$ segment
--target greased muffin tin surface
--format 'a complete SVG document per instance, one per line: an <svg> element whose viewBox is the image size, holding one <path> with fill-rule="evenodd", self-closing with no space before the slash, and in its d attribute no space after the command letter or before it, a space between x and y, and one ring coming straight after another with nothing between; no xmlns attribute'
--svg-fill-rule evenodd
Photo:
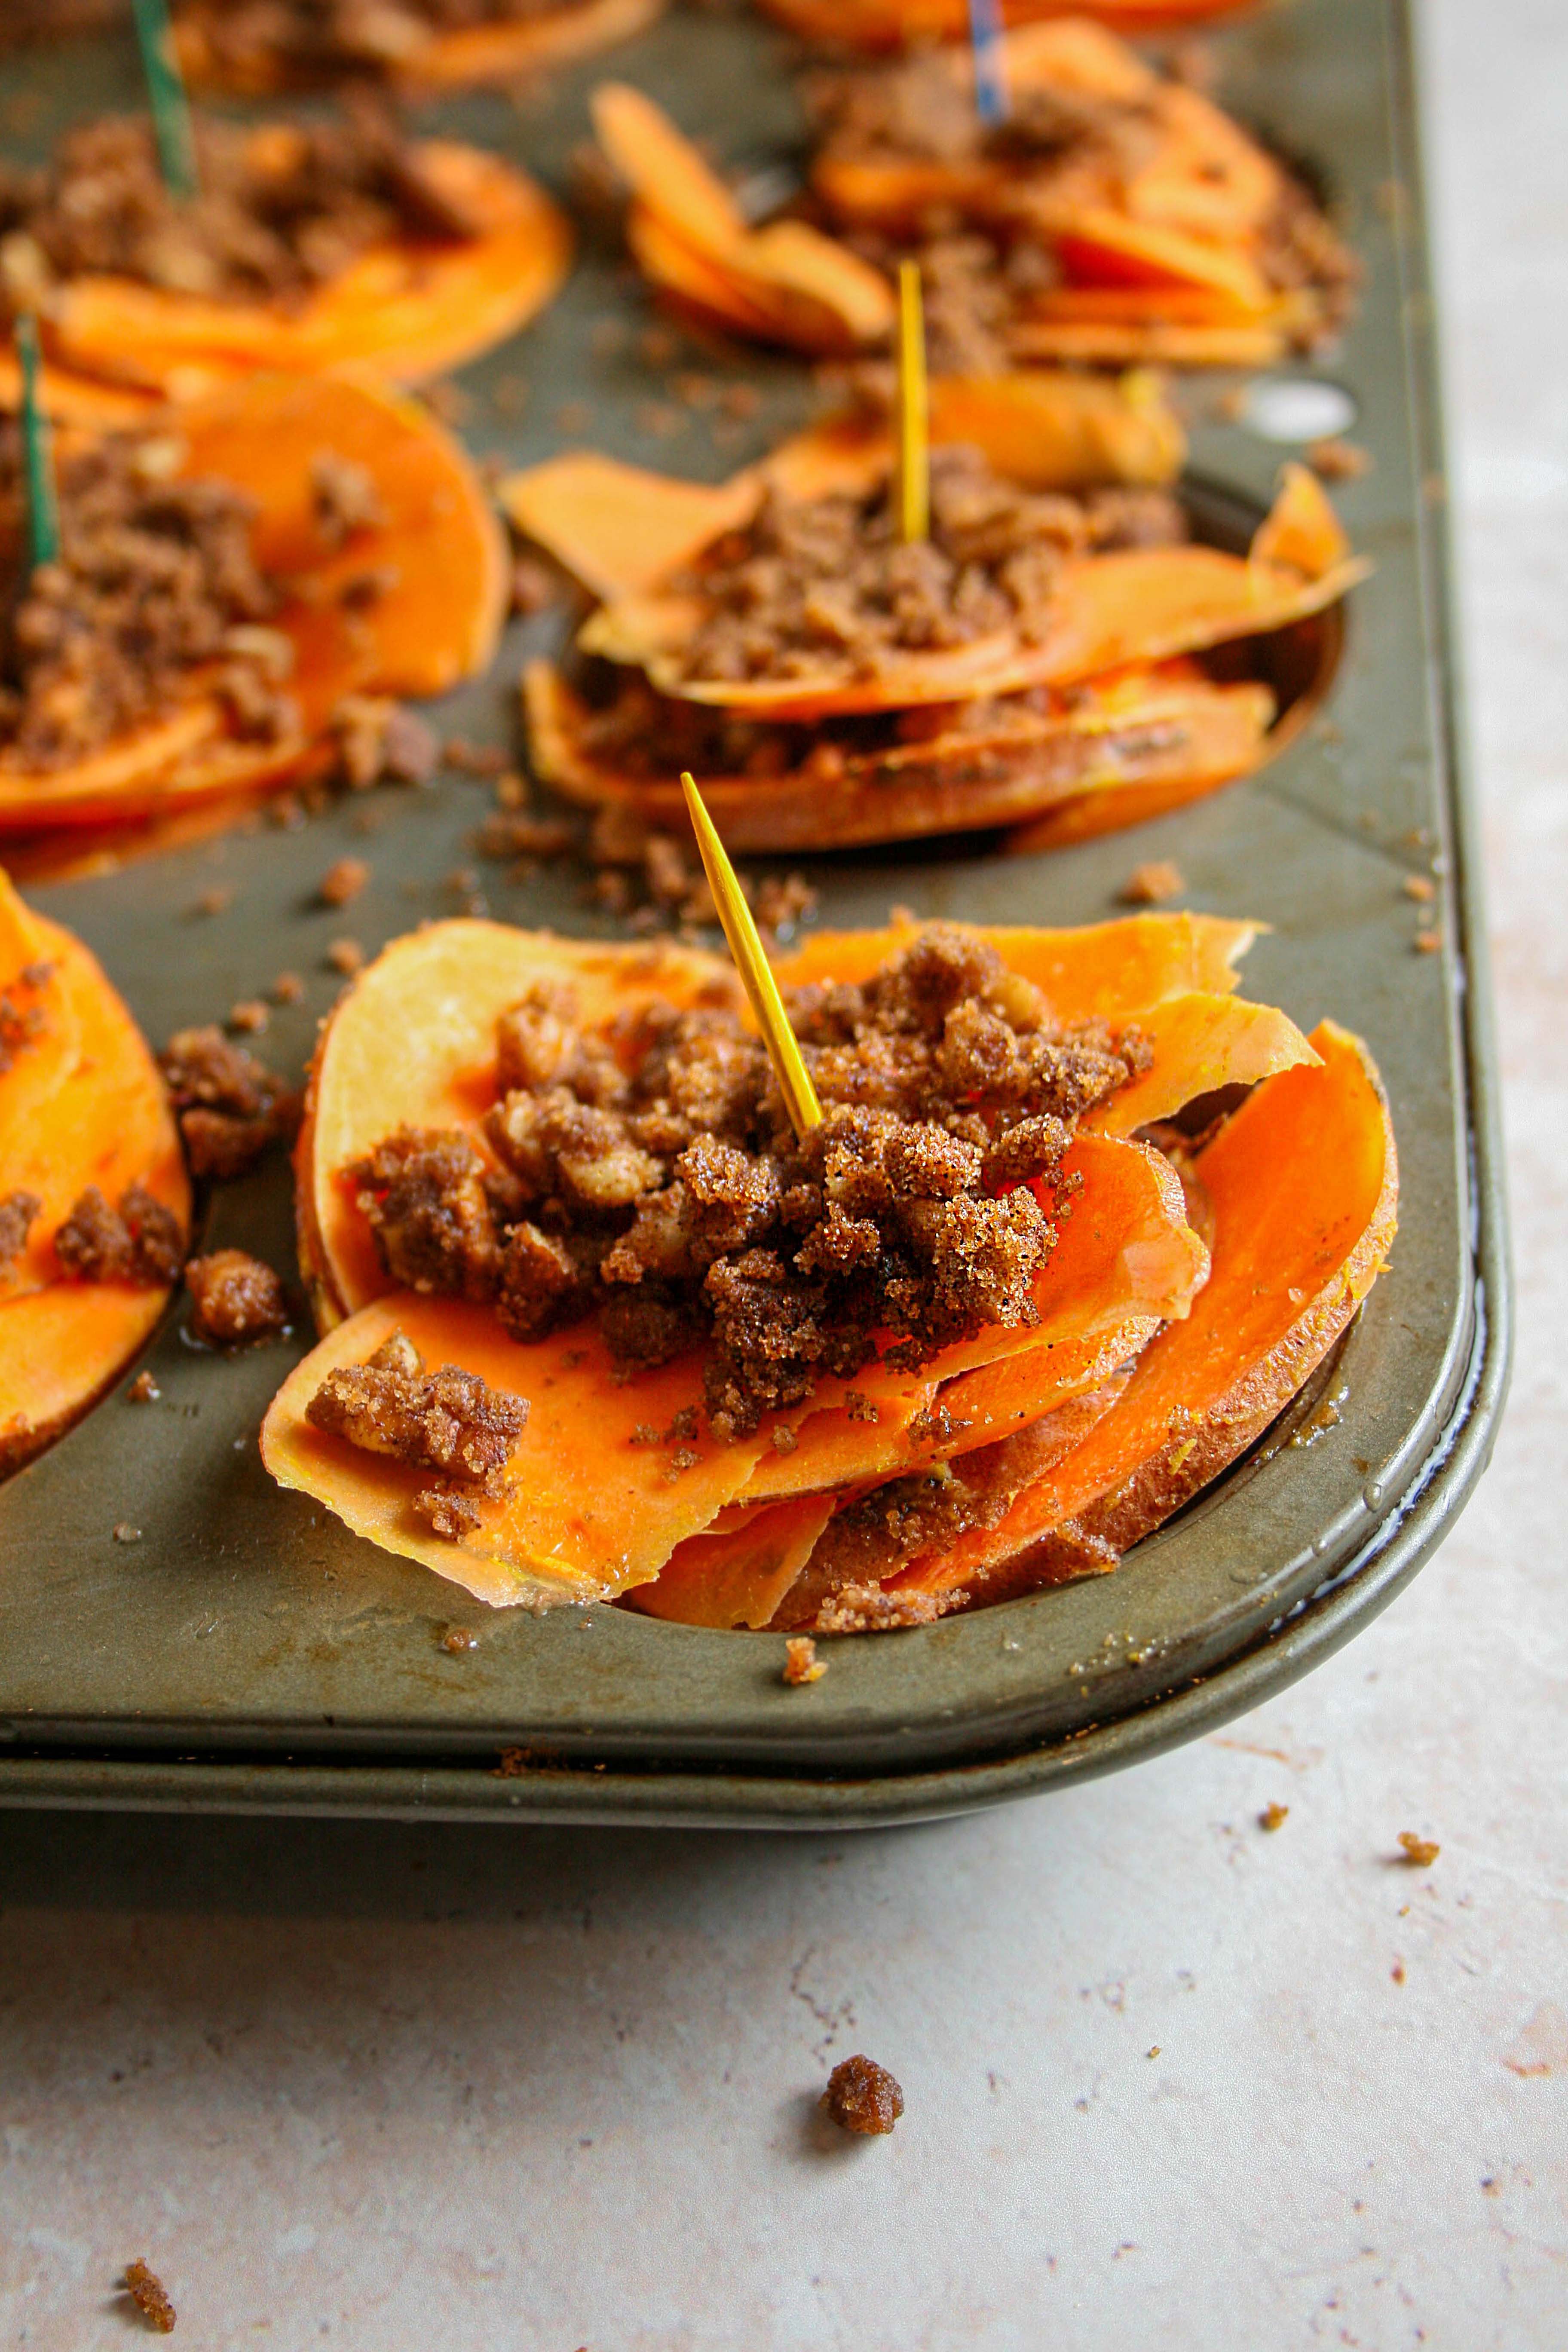
<svg viewBox="0 0 1568 2352"><path fill-rule="evenodd" d="M1178 862L1194 907L1266 921L1242 985L1309 1027L1326 1013L1365 1034L1390 1089L1402 1163L1401 1227L1390 1270L1324 1370L1261 1449L1106 1578L894 1636L833 1643L821 1683L786 1690L775 1638L710 1633L616 1612L489 1612L414 1566L369 1549L265 1475L255 1444L261 1413L309 1331L229 1360L192 1348L176 1310L149 1356L162 1399L131 1409L118 1393L0 1495L0 1799L19 1801L841 1825L939 1813L1134 1760L1254 1705L1349 1635L1427 1556L1485 1463L1507 1373L1507 1272L1476 882L1445 601L1442 467L1415 152L1409 22L1402 0L1296 0L1212 35L1225 102L1326 173L1368 271L1361 310L1341 352L1292 378L1342 387L1373 470L1335 492L1353 538L1379 567L1353 601L1342 664L1325 702L1261 775L1162 822L1047 857L1008 857L987 837L816 861L824 923L878 922L896 899L923 914L1047 924L1103 919L1135 863ZM98 951L153 1041L300 971L308 997L275 1012L265 1051L297 1068L338 985L324 950L348 930L369 950L426 917L454 912L489 788L451 775L431 789L346 799L296 832L263 826L28 894ZM756 388L752 415L682 407L649 369L642 338L658 321L622 264L591 237L564 295L528 333L463 373L461 429L472 447L521 465L575 444L716 479L804 420L812 395L795 362L682 351L672 364ZM420 111L563 184L594 80L609 71L644 85L731 162L787 162L799 132L779 34L749 17L678 11L645 38L514 100L482 93ZM0 117L15 147L39 147L68 117L136 100L130 37L37 53L0 74ZM1203 497L1262 503L1288 444L1253 431L1216 378L1181 386ZM516 748L514 682L524 654L552 646L562 618L548 613L511 630L494 672L431 713L439 732ZM205 1241L293 1264L287 1171L278 1162L213 1199ZM581 900L581 870L560 865L522 881L478 868L489 911L505 919L612 935ZM321 874L344 854L368 861L371 882L348 913L315 903ZM1409 873L1436 877L1441 950L1417 952ZM220 917L193 911L216 888L234 893ZM472 1629L473 1648L442 1648L454 1624Z"/></svg>

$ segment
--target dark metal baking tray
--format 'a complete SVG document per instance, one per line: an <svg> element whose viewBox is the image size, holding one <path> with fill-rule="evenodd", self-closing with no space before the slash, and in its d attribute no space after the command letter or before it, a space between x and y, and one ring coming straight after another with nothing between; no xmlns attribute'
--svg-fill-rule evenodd
<svg viewBox="0 0 1568 2352"><path fill-rule="evenodd" d="M1107 1578L911 1633L831 1643L828 1676L805 1691L782 1686L777 1642L661 1624L614 1611L490 1613L419 1568L377 1552L267 1479L256 1451L258 1419L293 1356L286 1343L228 1360L192 1348L176 1311L150 1351L163 1401L132 1408L119 1395L0 1494L0 1798L16 1803L805 1825L931 1816L1127 1764L1252 1706L1343 1642L1397 1591L1440 1539L1486 1461L1507 1378L1509 1290L1476 849L1463 770L1445 574L1444 482L1419 190L1410 25L1403 0L1293 0L1214 37L1226 100L1321 169L1367 265L1364 301L1342 353L1301 375L1346 389L1375 469L1343 488L1342 512L1378 571L1355 598L1343 659L1327 702L1259 778L1161 823L1050 857L1006 857L993 838L821 862L813 874L831 923L879 920L893 898L930 914L1049 922L1102 918L1136 859L1178 858L1194 906L1267 920L1246 984L1308 1025L1328 1012L1367 1035L1390 1087L1403 1167L1402 1226L1390 1269L1320 1380L1339 1404L1337 1426L1307 1428L1309 1399L1258 1453ZM153 1038L258 992L285 966L310 977L309 1002L276 1016L270 1047L299 1064L334 986L322 950L347 929L368 946L458 904L448 883L488 800L483 786L451 778L429 791L342 803L296 833L265 826L36 894L100 952ZM782 362L692 360L756 383L763 404L744 426L676 408L650 419L642 297L609 255L589 253L562 301L525 339L466 373L466 433L478 448L528 461L575 439L714 478L759 451L806 411L801 372ZM779 37L749 18L679 14L614 60L732 160L786 152L797 131ZM14 68L0 88L0 115L19 142L134 88L130 45L110 41ZM596 67L526 97L472 96L437 113L563 182ZM1279 457L1203 378L1184 387L1196 470L1246 499L1265 499ZM216 1198L208 1237L291 1262L287 1180L279 1167ZM476 739L509 740L519 655L555 624L516 631L492 678L456 698L438 722ZM586 932L596 924L560 871L511 883L483 879L497 915ZM314 881L345 849L372 861L373 883L347 918L311 906ZM1442 952L1416 953L1408 872L1437 876ZM454 1623L474 1628L478 1646L451 1655L439 1638ZM191 911L216 884L236 894L224 916Z"/></svg>

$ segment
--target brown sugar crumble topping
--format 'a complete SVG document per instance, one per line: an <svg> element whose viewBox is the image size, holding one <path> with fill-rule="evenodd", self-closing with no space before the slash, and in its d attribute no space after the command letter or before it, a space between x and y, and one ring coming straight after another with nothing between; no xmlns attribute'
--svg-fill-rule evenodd
<svg viewBox="0 0 1568 2352"><path fill-rule="evenodd" d="M88 1282L125 1281L143 1287L163 1287L177 1281L184 1257L184 1234L175 1215L141 1185L132 1185L122 1193L116 1210L96 1185L86 1189L54 1235L55 1255L67 1276Z"/></svg>
<svg viewBox="0 0 1568 2352"><path fill-rule="evenodd" d="M167 2334L174 2331L177 2316L175 2307L163 2284L145 2261L139 2259L128 2264L123 2274L124 2290L153 2332Z"/></svg>
<svg viewBox="0 0 1568 2352"><path fill-rule="evenodd" d="M281 1281L273 1269L244 1252L230 1247L192 1260L185 1269L185 1280L193 1300L192 1327L197 1336L215 1345L226 1347L247 1343L277 1333L288 1327L289 1310Z"/></svg>
<svg viewBox="0 0 1568 2352"><path fill-rule="evenodd" d="M479 1142L459 1129L399 1130L343 1172L392 1280L404 1287L491 1304L510 1336L528 1341L593 1313L613 1359L628 1374L702 1344L708 1413L721 1439L755 1430L763 1412L808 1401L822 1378L852 1379L876 1355L875 1333L892 1333L892 1367L915 1370L939 1349L991 1326L1025 1327L1036 1318L1031 1293L1056 1242L1062 1160L1079 1116L1113 1095L1148 1059L1137 1033L1052 1023L1044 996L984 942L934 924L861 985L820 984L793 992L788 1009L826 1116L803 1141L795 1139L761 1041L728 1006L683 1012L652 1002L598 1031L584 1027L571 990L540 986L499 1022L497 1094Z"/></svg>
<svg viewBox="0 0 1568 2352"><path fill-rule="evenodd" d="M888 2070L862 2053L846 2059L834 2068L820 2104L832 2121L847 2131L864 2137L889 2134L905 2111L901 2087Z"/></svg>
<svg viewBox="0 0 1568 2352"><path fill-rule="evenodd" d="M273 1071L228 1039L216 1024L179 1031L158 1057L177 1113L190 1166L197 1177L228 1181L247 1171L275 1142L290 1143L299 1129L301 1098Z"/></svg>
<svg viewBox="0 0 1568 2352"><path fill-rule="evenodd" d="M279 74L292 87L308 87L347 76L361 80L417 65L421 49L441 34L539 20L573 5L574 0L378 0L368 7L363 0L185 0L182 18L195 27L226 81L270 83Z"/></svg>
<svg viewBox="0 0 1568 2352"><path fill-rule="evenodd" d="M54 966L45 961L23 966L15 982L0 992L0 1076L13 1067L17 1058L44 1034L47 1017L40 997L53 977Z"/></svg>
<svg viewBox="0 0 1568 2352"><path fill-rule="evenodd" d="M251 503L226 483L174 478L181 448L169 435L116 435L63 457L58 468L60 560L24 574L26 530L18 432L9 420L0 426L0 596L6 619L0 630L0 764L45 772L74 763L127 730L163 716L188 693L194 671L226 701L235 731L256 740L279 740L296 725L296 709L283 688L294 656L291 641L268 624L278 598L250 554Z"/></svg>
<svg viewBox="0 0 1568 2352"><path fill-rule="evenodd" d="M504 1472L526 1425L528 1400L492 1388L479 1375L447 1365L431 1375L405 1334L393 1333L364 1363L331 1371L305 1407L310 1424L357 1447L438 1475L443 1484L415 1495L414 1508L438 1536L456 1540L480 1522L476 1496L503 1493Z"/></svg>
<svg viewBox="0 0 1568 2352"><path fill-rule="evenodd" d="M35 300L57 282L103 272L207 300L298 299L344 272L369 247L401 236L447 242L471 239L479 229L427 175L419 155L379 104L356 97L340 120L309 124L275 121L257 130L205 117L195 122L199 194L189 203L172 195L163 178L150 122L145 117L104 117L69 129L43 170L0 164L0 236L5 242L12 283L22 271Z"/></svg>
<svg viewBox="0 0 1568 2352"><path fill-rule="evenodd" d="M1076 496L1027 492L997 476L979 450L954 443L930 453L931 527L928 538L912 545L900 542L888 479L862 497L842 492L802 502L771 491L750 526L720 541L687 584L705 599L706 614L683 655L685 676L694 679L805 678L824 674L873 677L891 658L958 647L1004 631L1027 635L1045 625L1063 563L1072 556L1134 544L1173 543L1186 539L1187 526L1178 500L1161 490L1104 489Z"/></svg>
<svg viewBox="0 0 1568 2352"><path fill-rule="evenodd" d="M8 1272L26 1248L30 1229L42 1206L41 1199L23 1190L17 1190L0 1199L0 1272Z"/></svg>

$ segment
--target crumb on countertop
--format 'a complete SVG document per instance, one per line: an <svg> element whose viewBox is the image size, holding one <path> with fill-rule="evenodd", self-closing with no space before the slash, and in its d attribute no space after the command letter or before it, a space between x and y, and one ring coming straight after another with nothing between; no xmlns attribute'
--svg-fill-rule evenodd
<svg viewBox="0 0 1568 2352"><path fill-rule="evenodd" d="M174 2305L163 2284L143 2258L127 2263L123 2275L124 2290L153 2332L166 2334L174 2332L177 2316Z"/></svg>
<svg viewBox="0 0 1568 2352"><path fill-rule="evenodd" d="M1424 1869L1431 1866L1439 1856L1441 1847L1436 1842L1424 1839L1415 1832L1405 1831L1399 1833L1397 1842L1402 1851L1402 1858L1405 1864L1412 1868Z"/></svg>
<svg viewBox="0 0 1568 2352"><path fill-rule="evenodd" d="M1258 1826L1267 1832L1276 1832L1283 1824L1289 1815L1289 1808L1276 1801L1270 1801L1258 1815Z"/></svg>
<svg viewBox="0 0 1568 2352"><path fill-rule="evenodd" d="M847 2131L864 2136L889 2134L905 2109L901 2087L888 2070L861 2053L842 2061L833 2071L820 2103L830 2118Z"/></svg>

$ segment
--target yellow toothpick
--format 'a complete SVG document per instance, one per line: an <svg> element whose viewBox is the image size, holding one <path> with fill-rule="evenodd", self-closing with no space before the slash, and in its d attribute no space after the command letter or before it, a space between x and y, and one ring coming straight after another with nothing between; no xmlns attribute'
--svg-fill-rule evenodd
<svg viewBox="0 0 1568 2352"><path fill-rule="evenodd" d="M897 422L898 425L897 484L899 536L905 544L924 541L929 535L928 398L922 298L919 264L910 258L900 264Z"/></svg>
<svg viewBox="0 0 1568 2352"><path fill-rule="evenodd" d="M787 1111L798 1139L822 1123L822 1109L736 876L690 773L682 772L681 782L689 814L729 946L760 1027Z"/></svg>

